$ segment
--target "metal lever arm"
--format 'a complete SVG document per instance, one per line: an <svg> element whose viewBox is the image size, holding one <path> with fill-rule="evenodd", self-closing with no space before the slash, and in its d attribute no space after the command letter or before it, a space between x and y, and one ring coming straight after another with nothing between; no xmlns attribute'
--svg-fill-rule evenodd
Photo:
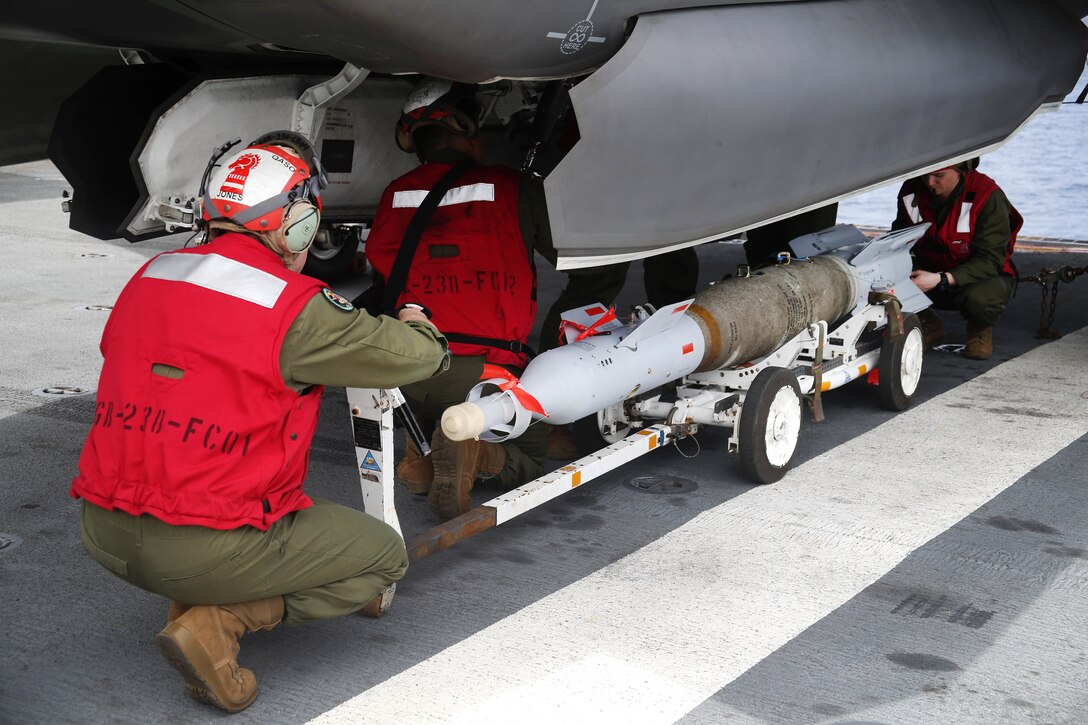
<svg viewBox="0 0 1088 725"><path fill-rule="evenodd" d="M406 430L408 435L423 457L430 454L431 448L407 402L398 389L388 390L392 401L394 414L398 423Z"/></svg>

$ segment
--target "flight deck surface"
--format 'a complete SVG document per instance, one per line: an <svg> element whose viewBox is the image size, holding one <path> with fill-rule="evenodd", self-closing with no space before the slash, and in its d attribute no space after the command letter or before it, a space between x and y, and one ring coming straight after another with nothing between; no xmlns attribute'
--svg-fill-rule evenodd
<svg viewBox="0 0 1088 725"><path fill-rule="evenodd" d="M1031 723L1088 721L1088 496L1083 463L1088 450L1088 329L1088 279L1061 285L1055 326L1067 335L1054 342L1038 340L1040 288L1024 283L995 329L995 358L982 362L930 351L912 409L896 415L880 408L875 390L860 380L825 396L825 423L804 422L796 464L780 483L761 487L746 482L736 457L725 453L726 432L714 429L642 458L510 522L412 565L384 619L350 617L246 636L240 662L257 672L261 693L255 704L230 720L239 723L544 723ZM66 493L93 413L93 397L35 395L51 385L94 389L100 359L96 345L110 305L129 276L151 255L178 245L179 238L136 245L97 241L68 231L58 208L63 181L47 163L0 169L0 351L0 573L5 615L0 621L0 723L211 722L226 716L185 697L181 680L152 644L166 616L166 600L128 586L92 561L79 544L79 504ZM307 484L309 493L360 508L359 485L344 390L326 393ZM743 254L733 243L700 247L703 285L733 271ZM436 524L424 500L400 491L397 510L407 537ZM1020 272L1086 263L1086 256L1065 251L1017 255ZM541 263L541 302L551 303L564 279ZM640 301L641 271L635 264L619 307ZM951 343L962 342L963 322L944 312ZM366 279L340 288L350 297ZM477 491L475 504L497 492Z"/></svg>

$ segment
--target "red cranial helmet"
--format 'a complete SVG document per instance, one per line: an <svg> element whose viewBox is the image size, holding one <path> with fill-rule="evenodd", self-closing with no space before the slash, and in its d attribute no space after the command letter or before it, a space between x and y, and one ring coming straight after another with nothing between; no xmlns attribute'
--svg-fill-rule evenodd
<svg viewBox="0 0 1088 725"><path fill-rule="evenodd" d="M201 190L202 204L202 217L205 222L220 220L234 223L256 232L271 231L283 226L286 208L296 201L305 201L320 210L320 195L327 182L324 171L309 142L301 135L286 131L278 131L260 137L239 151L229 154L224 150L214 156L207 168Z"/></svg>
<svg viewBox="0 0 1088 725"><path fill-rule="evenodd" d="M462 84L435 78L425 78L416 85L408 96L396 128L396 142L402 150L409 153L415 151L411 133L425 125L443 125L455 133L471 137L476 135L478 128L478 117L480 109L469 87Z"/></svg>

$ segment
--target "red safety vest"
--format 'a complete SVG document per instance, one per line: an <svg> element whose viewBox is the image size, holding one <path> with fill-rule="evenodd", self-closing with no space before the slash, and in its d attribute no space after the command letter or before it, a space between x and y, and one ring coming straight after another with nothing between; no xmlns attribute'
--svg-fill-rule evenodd
<svg viewBox="0 0 1088 725"><path fill-rule="evenodd" d="M435 326L450 338L450 353L461 356L484 355L490 363L524 366L528 355L498 346L455 341L458 334L524 344L531 333L536 314L536 276L534 262L528 255L519 225L518 200L520 172L504 167L472 166L460 176L434 212L422 236L397 305L413 301L430 308ZM366 254L375 270L388 280L398 250L411 219L429 191L452 164L428 162L391 183L382 195L380 206L366 244Z"/></svg>
<svg viewBox="0 0 1088 725"><path fill-rule="evenodd" d="M282 381L279 352L287 331L308 300L323 286L319 281L287 270L279 257L250 237L227 233L206 246L158 255L142 268L124 288L107 323L100 346L104 360L97 393L96 413L70 494L107 509L119 509L133 515L148 514L172 525L195 525L224 530L250 525L263 530L285 515L313 504L302 490L323 387L317 386L301 396ZM157 363L182 370L178 380L151 371Z"/></svg>
<svg viewBox="0 0 1088 725"><path fill-rule="evenodd" d="M980 212L998 186L991 178L977 171L972 171L965 175L963 191L954 201L944 222L938 226L932 194L920 179L910 179L901 187L899 197L904 211L914 224L928 221L931 225L912 250L920 268L938 272L951 270L971 258L972 242ZM1018 233L1024 220L1017 210L1010 205L1010 219L1011 235L1002 268L1003 273L1015 276L1011 259Z"/></svg>

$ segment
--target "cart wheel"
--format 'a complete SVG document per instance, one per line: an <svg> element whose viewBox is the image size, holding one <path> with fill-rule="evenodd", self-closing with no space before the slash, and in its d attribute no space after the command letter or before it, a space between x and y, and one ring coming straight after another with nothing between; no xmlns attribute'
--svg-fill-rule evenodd
<svg viewBox="0 0 1088 725"><path fill-rule="evenodd" d="M571 425L571 435L583 455L588 455L625 438L631 430L631 423L624 417L622 405L610 407L575 421Z"/></svg>
<svg viewBox="0 0 1088 725"><path fill-rule="evenodd" d="M878 389L881 403L887 410L900 411L907 409L919 383L922 369L924 348L922 331L917 316L913 314L905 314L903 318L904 336L894 343L889 336L885 336L881 349L878 363L879 377Z"/></svg>
<svg viewBox="0 0 1088 725"><path fill-rule="evenodd" d="M759 373L753 381L744 399L739 422L738 439L740 459L745 473L758 483L767 484L780 480L791 464L798 442L802 416L802 395L795 375L782 367L769 367Z"/></svg>

